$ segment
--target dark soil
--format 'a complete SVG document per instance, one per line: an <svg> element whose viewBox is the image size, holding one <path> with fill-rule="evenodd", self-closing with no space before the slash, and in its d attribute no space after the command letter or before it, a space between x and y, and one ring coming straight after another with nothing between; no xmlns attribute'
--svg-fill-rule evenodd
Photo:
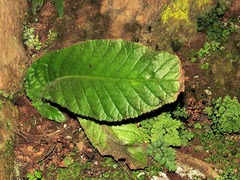
<svg viewBox="0 0 240 180"><path fill-rule="evenodd" d="M28 172L33 172L34 169L40 169L39 162L42 162L44 169L52 165L59 167L64 167L63 160L66 155L71 152L76 148L79 150L77 156L85 156L87 162L87 159L93 156L94 149L90 146L83 133L76 119L69 118L66 122L61 124L51 121L45 119L41 117L37 111L31 106L31 104L27 98L23 96L18 99L16 103L18 107L20 116L18 124L18 129L16 133L18 135L18 139L16 143L15 154L17 162L21 163L22 168L22 173L25 174Z"/></svg>

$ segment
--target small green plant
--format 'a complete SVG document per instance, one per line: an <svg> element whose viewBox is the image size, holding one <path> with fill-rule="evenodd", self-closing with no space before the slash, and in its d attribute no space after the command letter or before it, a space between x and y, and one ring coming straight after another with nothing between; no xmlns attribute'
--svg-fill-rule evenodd
<svg viewBox="0 0 240 180"><path fill-rule="evenodd" d="M210 51L211 47L209 42L206 42L203 47L203 48L200 49L197 53L199 58L203 58L210 53Z"/></svg>
<svg viewBox="0 0 240 180"><path fill-rule="evenodd" d="M175 159L175 153L176 153L174 149L170 148L172 146L177 147L181 146L185 146L187 145L189 140L190 140L194 137L193 133L190 132L186 130L181 121L172 118L170 113L163 113L160 115L152 119L143 120L140 124L141 124L140 128L144 133L148 137L145 139L151 143L147 146L147 154L150 156L161 165L164 165L168 170L172 171L176 170Z"/></svg>
<svg viewBox="0 0 240 180"><path fill-rule="evenodd" d="M220 97L212 100L212 106L206 108L206 113L207 111L208 116L212 121L212 128L215 133L219 133L223 134L230 133L236 133L240 131L240 104L236 98L232 99L228 96L223 97L225 98Z"/></svg>
<svg viewBox="0 0 240 180"><path fill-rule="evenodd" d="M44 180L43 175L42 177L42 172L38 170L34 170L33 175L32 173L28 173L27 176L28 180Z"/></svg>
<svg viewBox="0 0 240 180"><path fill-rule="evenodd" d="M188 113L186 108L185 107L181 107L179 103L176 108L172 113L173 118L180 120L183 119L187 119L188 117Z"/></svg>
<svg viewBox="0 0 240 180"><path fill-rule="evenodd" d="M39 51L42 47L42 43L40 42L39 37L38 35L35 35L35 31L34 27L31 27L31 28L27 25L25 25L24 28L23 35L22 33L22 38L24 42L25 45L30 49L34 49Z"/></svg>
<svg viewBox="0 0 240 180"><path fill-rule="evenodd" d="M196 57L190 58L192 62L196 62L199 58L200 60L204 59L205 63L201 62L200 68L203 69L208 69L209 66L208 59L205 58L209 56L213 53L224 49L223 43L227 41L232 33L236 32L236 24L230 21L226 22L223 22L222 19L228 7L222 3L218 2L217 5L208 12L201 16L197 18L197 31L205 33L207 37L207 41L204 43L203 47L198 50L197 55L194 56Z"/></svg>
<svg viewBox="0 0 240 180"><path fill-rule="evenodd" d="M152 143L147 146L147 151L146 151L148 155L153 157L154 161L155 161L166 168L170 171L176 171L176 160L175 162L176 156L176 151L173 149L168 147L164 142L164 141L159 138L158 140Z"/></svg>
<svg viewBox="0 0 240 180"><path fill-rule="evenodd" d="M48 33L47 40L44 44L47 46L51 45L56 39L58 35L57 31L50 29Z"/></svg>
<svg viewBox="0 0 240 180"><path fill-rule="evenodd" d="M225 138L229 136L221 134L216 134L215 135L213 131L210 131L210 132L198 134L196 138L199 136L201 142L205 150L209 152L209 157L205 159L205 161L215 165L215 167L222 171L218 174L220 175L220 180L231 179L236 180L240 179L239 162L240 155L239 140L229 139Z"/></svg>
<svg viewBox="0 0 240 180"><path fill-rule="evenodd" d="M209 64L210 63L206 62L202 64L201 64L200 68L204 70L207 70L209 68Z"/></svg>
<svg viewBox="0 0 240 180"><path fill-rule="evenodd" d="M190 62L195 63L193 62L197 62L197 58L196 57L192 57L190 60Z"/></svg>
<svg viewBox="0 0 240 180"><path fill-rule="evenodd" d="M204 127L198 122L194 124L194 128L197 129L202 129Z"/></svg>
<svg viewBox="0 0 240 180"><path fill-rule="evenodd" d="M71 156L66 156L63 160L63 162L64 166L68 167L69 165L73 164L74 160Z"/></svg>
<svg viewBox="0 0 240 180"><path fill-rule="evenodd" d="M195 123L194 128L197 129L203 129L206 133L200 133L196 134L196 138L199 139L202 145L207 152L209 152L209 157L204 160L215 165L216 169L221 169L222 173L219 173L220 177L219 180L227 179L231 179L235 180L240 179L239 164L240 153L239 144L239 138L238 134L240 131L240 104L236 98L231 98L228 96L223 97L225 98L220 97L216 99L213 99L209 107L206 107L205 110L211 122L210 126L207 124L203 125Z"/></svg>
<svg viewBox="0 0 240 180"><path fill-rule="evenodd" d="M219 49L222 50L225 48L221 46L220 47L220 43L215 41L210 41L212 42L206 42L203 47L203 48L200 49L197 53L199 58L201 59L207 56L209 53L214 52Z"/></svg>
<svg viewBox="0 0 240 180"><path fill-rule="evenodd" d="M240 176L239 178L239 174L235 173L239 170L233 168L229 168L229 169L220 174L220 176L219 180L239 180Z"/></svg>
<svg viewBox="0 0 240 180"><path fill-rule="evenodd" d="M234 30L231 28L227 28L229 27L225 26L221 19L224 15L227 9L227 6L221 3L217 3L217 5L212 9L208 12L202 16L200 16L197 20L197 29L199 32L203 32L207 34L207 37L208 41L215 41L221 43L225 41L226 41L226 37L230 35L231 30Z"/></svg>
<svg viewBox="0 0 240 180"><path fill-rule="evenodd" d="M227 8L226 5L221 4L223 3L217 3L217 5L209 11L203 15L198 18L197 21L197 30L200 32L205 32L209 31L209 28L212 27L216 27L220 26L221 28L221 25L218 25L219 21L220 21L221 17L223 17L225 12Z"/></svg>

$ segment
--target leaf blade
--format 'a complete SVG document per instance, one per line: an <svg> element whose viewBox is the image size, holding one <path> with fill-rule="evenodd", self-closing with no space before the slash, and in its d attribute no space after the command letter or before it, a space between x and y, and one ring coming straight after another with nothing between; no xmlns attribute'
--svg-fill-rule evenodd
<svg viewBox="0 0 240 180"><path fill-rule="evenodd" d="M143 133L137 128L136 124L127 124L119 126L111 126L103 124L100 125L96 122L81 118L78 118L82 128L83 128L85 133L95 148L99 151L101 155L105 156L112 156L116 160L125 159L130 169L142 169L146 167L147 163L146 144L143 137L144 137Z"/></svg>
<svg viewBox="0 0 240 180"><path fill-rule="evenodd" d="M58 13L59 18L62 19L64 12L64 0L54 0L54 3Z"/></svg>
<svg viewBox="0 0 240 180"><path fill-rule="evenodd" d="M77 114L101 120L113 121L136 117L142 114L158 108L165 104L175 101L178 95L183 89L183 78L180 61L177 56L164 52L155 52L139 44L118 40L93 40L77 44L64 49L47 54L34 63L28 71L26 77L26 92L31 100L40 102L44 99L58 104Z"/></svg>

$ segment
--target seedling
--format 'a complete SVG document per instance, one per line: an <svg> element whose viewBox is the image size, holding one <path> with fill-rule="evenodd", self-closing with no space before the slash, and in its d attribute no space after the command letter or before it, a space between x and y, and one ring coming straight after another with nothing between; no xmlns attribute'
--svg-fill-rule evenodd
<svg viewBox="0 0 240 180"><path fill-rule="evenodd" d="M27 175L28 180L44 180L44 178L42 176L42 172L38 170L34 170L33 174L29 173Z"/></svg>

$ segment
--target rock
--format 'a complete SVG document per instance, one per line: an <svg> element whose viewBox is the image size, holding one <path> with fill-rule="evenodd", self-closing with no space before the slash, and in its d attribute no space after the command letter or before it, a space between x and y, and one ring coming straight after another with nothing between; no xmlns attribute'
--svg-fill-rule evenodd
<svg viewBox="0 0 240 180"><path fill-rule="evenodd" d="M193 169L193 168L186 165L181 165L177 167L177 169L176 173L180 175L182 177L187 177L191 180L196 178L205 179L206 177L205 175L201 173L198 169Z"/></svg>
<svg viewBox="0 0 240 180"><path fill-rule="evenodd" d="M172 44L177 44L177 48L177 49L181 48L181 44L188 42L197 34L196 27L197 18L204 12L208 10L212 6L216 4L215 0L207 0L203 1L199 0L190 0L186 1L178 0L174 1L162 0L163 1L155 0L148 1L144 0L125 0L121 1L109 0L103 0L101 7L101 13L110 17L111 21L111 25L109 33L113 38L121 38L125 39L130 40L133 35L138 33L139 41L144 44L149 46L150 45L157 46L157 49L165 50L172 46ZM136 32L128 32L128 28L125 27L132 27L132 31ZM176 48L175 46L172 49Z"/></svg>
<svg viewBox="0 0 240 180"><path fill-rule="evenodd" d="M176 161L178 169L177 169L176 173L177 173L182 176L186 176L185 175L192 178L197 177L202 177L206 176L208 178L212 178L214 179L219 177L219 175L214 171L210 165L203 161L199 159L197 159L189 155L181 153L182 152L177 151Z"/></svg>
<svg viewBox="0 0 240 180"><path fill-rule="evenodd" d="M169 179L166 174L167 173L159 172L158 176L154 176L150 179L153 180L169 180Z"/></svg>
<svg viewBox="0 0 240 180"><path fill-rule="evenodd" d="M167 1L168 0L161 0L163 1L155 0L148 1L144 0L124 0L120 1L112 0L103 0L102 3L101 9L101 13L107 15L111 18L112 22L111 21L110 33L113 38L117 38L121 37L125 39L126 39L130 38L124 32L124 28L126 24L131 23L136 23L140 25L141 26L145 26L148 24L152 24L157 17L160 12L162 7Z"/></svg>

